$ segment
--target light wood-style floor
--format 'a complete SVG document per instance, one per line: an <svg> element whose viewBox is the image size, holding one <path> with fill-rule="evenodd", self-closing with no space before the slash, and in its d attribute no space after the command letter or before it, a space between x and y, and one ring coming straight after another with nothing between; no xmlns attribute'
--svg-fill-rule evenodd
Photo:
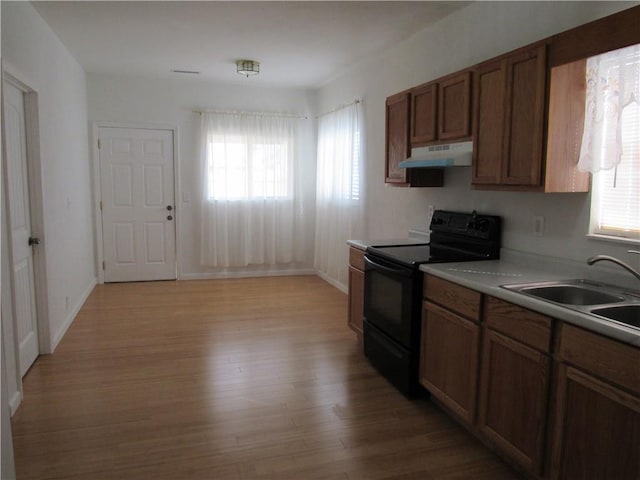
<svg viewBox="0 0 640 480"><path fill-rule="evenodd" d="M320 279L310 276L223 280L98 285L54 354L39 358L24 379L24 400L12 421L18 480L35 479L313 479L514 479L518 475L426 399L408 401L375 372L361 354L353 334L346 326L346 296Z"/></svg>

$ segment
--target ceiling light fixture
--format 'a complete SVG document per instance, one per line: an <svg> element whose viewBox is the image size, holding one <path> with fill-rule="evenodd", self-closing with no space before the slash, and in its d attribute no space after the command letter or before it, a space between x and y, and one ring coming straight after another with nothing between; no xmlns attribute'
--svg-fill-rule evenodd
<svg viewBox="0 0 640 480"><path fill-rule="evenodd" d="M244 75L248 77L251 75L257 75L260 71L260 63L256 61L252 60L243 59L236 61L237 71L238 74Z"/></svg>

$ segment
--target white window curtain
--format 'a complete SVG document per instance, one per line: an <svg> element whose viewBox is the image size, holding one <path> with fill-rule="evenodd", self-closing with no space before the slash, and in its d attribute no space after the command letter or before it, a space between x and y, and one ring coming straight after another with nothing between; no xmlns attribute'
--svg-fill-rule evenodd
<svg viewBox="0 0 640 480"><path fill-rule="evenodd" d="M296 144L299 119L261 114L235 113L202 113L201 126L202 220L201 265L216 267L245 267L250 265L281 264L302 261L302 209L297 171L297 148Z"/></svg>
<svg viewBox="0 0 640 480"><path fill-rule="evenodd" d="M620 163L623 153L622 122L626 110L630 107L637 106L640 99L640 44L588 58L586 80L587 84L585 117L583 137L578 167L580 171L596 172L613 168Z"/></svg>
<svg viewBox="0 0 640 480"><path fill-rule="evenodd" d="M346 241L350 238L356 238L362 235L363 226L362 189L360 183L362 176L362 136L360 103L356 102L319 118L318 125L316 208L316 226L314 267L323 275L340 285L346 285L348 278L348 248Z"/></svg>
<svg viewBox="0 0 640 480"><path fill-rule="evenodd" d="M584 129L580 160L578 166L580 170L593 172L590 233L640 241L640 45L636 45L587 59L587 92Z"/></svg>

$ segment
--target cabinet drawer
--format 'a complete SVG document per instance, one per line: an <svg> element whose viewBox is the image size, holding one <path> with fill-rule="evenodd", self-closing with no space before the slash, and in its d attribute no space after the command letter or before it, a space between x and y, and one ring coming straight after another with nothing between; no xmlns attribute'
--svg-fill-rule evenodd
<svg viewBox="0 0 640 480"><path fill-rule="evenodd" d="M524 344L544 352L550 352L552 318L547 317L493 297L487 296L485 300L484 312L484 316L487 326L512 338L518 340Z"/></svg>
<svg viewBox="0 0 640 480"><path fill-rule="evenodd" d="M355 247L350 247L349 252L349 264L353 267L362 271L365 271L364 256L365 252Z"/></svg>
<svg viewBox="0 0 640 480"><path fill-rule="evenodd" d="M572 325L563 323L561 327L560 342L558 354L561 361L568 363L585 370L598 377L609 382L614 383L636 394L640 394L640 348L619 342Z"/></svg>
<svg viewBox="0 0 640 480"><path fill-rule="evenodd" d="M430 275L425 275L424 288L424 297L461 315L476 322L480 322L480 316L481 294L475 291L440 278Z"/></svg>

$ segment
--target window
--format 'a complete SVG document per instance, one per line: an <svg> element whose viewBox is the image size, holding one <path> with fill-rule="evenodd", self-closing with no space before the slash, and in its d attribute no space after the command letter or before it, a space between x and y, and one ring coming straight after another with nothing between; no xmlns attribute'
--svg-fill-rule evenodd
<svg viewBox="0 0 640 480"><path fill-rule="evenodd" d="M348 251L346 241L350 238L358 238L362 233L363 211L362 206L361 171L362 167L361 156L362 143L361 138L361 114L358 101L319 117L318 125L316 212L316 228L314 266L323 276L341 285L346 285L348 274Z"/></svg>
<svg viewBox="0 0 640 480"><path fill-rule="evenodd" d="M585 124L579 169L593 172L590 234L640 241L640 44L587 59L587 94Z"/></svg>
<svg viewBox="0 0 640 480"><path fill-rule="evenodd" d="M277 114L216 112L202 114L200 151L201 155L202 206L201 213L201 265L220 268L262 265L289 264L306 260L302 215L304 211L301 200L300 173L296 174L300 160L297 156L299 137L298 119Z"/></svg>
<svg viewBox="0 0 640 480"><path fill-rule="evenodd" d="M267 198L291 198L293 194L292 187L289 157L290 143L285 139L272 143L253 143L250 139L239 136L226 138L226 142L213 138L207 145L207 197L210 201L217 200L243 200Z"/></svg>

